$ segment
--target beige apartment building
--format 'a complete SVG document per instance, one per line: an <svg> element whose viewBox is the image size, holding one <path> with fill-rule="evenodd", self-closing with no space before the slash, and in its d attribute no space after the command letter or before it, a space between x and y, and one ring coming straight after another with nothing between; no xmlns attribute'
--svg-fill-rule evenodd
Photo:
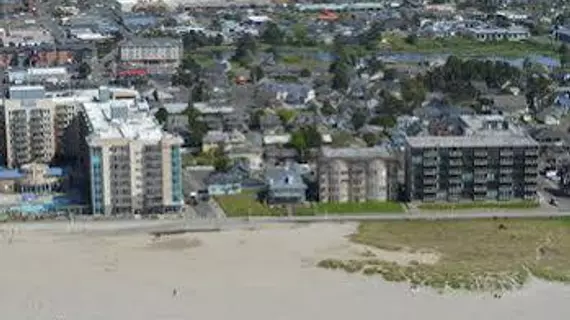
<svg viewBox="0 0 570 320"><path fill-rule="evenodd" d="M319 197L321 202L356 202L397 200L397 181L397 161L383 148L342 148L338 149L328 148L322 148L318 162L319 190Z"/></svg>
<svg viewBox="0 0 570 320"><path fill-rule="evenodd" d="M83 119L87 134L85 141L88 152L89 178L91 189L91 203L94 214L151 213L174 211L181 209L183 204L181 169L181 147L183 140L179 137L164 132L149 112L149 107L144 100L111 100L103 88L98 102L84 103L82 109Z"/></svg>
<svg viewBox="0 0 570 320"><path fill-rule="evenodd" d="M10 88L10 98L2 100L0 116L0 128L4 134L0 139L0 144L4 164L10 168L16 168L31 162L48 163L56 157L66 154L66 149L77 145L76 136L73 132L69 132L69 128L73 124L81 99L61 99L50 97L46 97L44 88L40 86L16 86Z"/></svg>
<svg viewBox="0 0 570 320"><path fill-rule="evenodd" d="M56 147L55 128L56 109L53 101L44 99L36 100L4 100L2 107L2 128L4 132L2 139L2 147L7 167L16 168L28 163L34 162L49 163L54 156Z"/></svg>

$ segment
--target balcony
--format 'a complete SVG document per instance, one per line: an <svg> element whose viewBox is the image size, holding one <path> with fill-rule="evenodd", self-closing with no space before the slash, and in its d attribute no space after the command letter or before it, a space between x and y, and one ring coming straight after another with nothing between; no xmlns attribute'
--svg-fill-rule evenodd
<svg viewBox="0 0 570 320"><path fill-rule="evenodd" d="M478 158L485 157L485 159L488 155L487 151L474 151L474 157Z"/></svg>
<svg viewBox="0 0 570 320"><path fill-rule="evenodd" d="M499 180L500 183L503 184L512 184L513 180L512 177L500 177Z"/></svg>
<svg viewBox="0 0 570 320"><path fill-rule="evenodd" d="M426 185L431 185L429 186L437 185L438 181L436 178L426 178L425 180L424 178L423 184Z"/></svg>
<svg viewBox="0 0 570 320"><path fill-rule="evenodd" d="M538 168L535 166L525 166L524 170L525 174L537 174L538 172Z"/></svg>
<svg viewBox="0 0 570 320"><path fill-rule="evenodd" d="M538 149L526 149L524 153L526 157L527 156L538 156L539 154L539 153Z"/></svg>
<svg viewBox="0 0 570 320"><path fill-rule="evenodd" d="M486 160L474 160L474 165L477 166L486 166L488 165L488 161Z"/></svg>
<svg viewBox="0 0 570 320"><path fill-rule="evenodd" d="M454 185L462 184L463 180L461 178L453 177L451 178L448 179L448 180L450 184L456 184Z"/></svg>
<svg viewBox="0 0 570 320"><path fill-rule="evenodd" d="M437 193L437 188L433 187L426 187L423 189L423 193L426 194L433 194Z"/></svg>
<svg viewBox="0 0 570 320"><path fill-rule="evenodd" d="M486 193L487 191L487 187L485 186L475 186L474 188L474 192L482 193Z"/></svg>
<svg viewBox="0 0 570 320"><path fill-rule="evenodd" d="M450 166L452 166L456 167L461 166L463 165L463 161L459 160L450 160L449 163Z"/></svg>
<svg viewBox="0 0 570 320"><path fill-rule="evenodd" d="M426 167L436 167L438 165L438 161L436 160L424 160L423 162L423 166Z"/></svg>
<svg viewBox="0 0 570 320"><path fill-rule="evenodd" d="M438 173L438 171L434 169L429 169L431 170L424 170L424 173L423 171L424 176L436 176Z"/></svg>
<svg viewBox="0 0 570 320"><path fill-rule="evenodd" d="M512 166L514 165L514 161L511 159L501 159L500 161L500 165L503 166Z"/></svg>
<svg viewBox="0 0 570 320"><path fill-rule="evenodd" d="M426 158L435 158L439 156L439 153L436 151L424 151L423 155L425 159Z"/></svg>
<svg viewBox="0 0 570 320"><path fill-rule="evenodd" d="M474 182L477 183L486 183L487 181L487 175L477 175L475 176L474 177Z"/></svg>
<svg viewBox="0 0 570 320"><path fill-rule="evenodd" d="M449 154L449 156L454 158L461 157L462 157L463 153L460 151L450 151Z"/></svg>
<svg viewBox="0 0 570 320"><path fill-rule="evenodd" d="M513 169L508 167L504 167L500 168L500 173L504 175L511 175L513 173Z"/></svg>
<svg viewBox="0 0 570 320"><path fill-rule="evenodd" d="M451 176L457 176L462 175L462 170L458 169L453 169L449 170L448 174Z"/></svg>
<svg viewBox="0 0 570 320"><path fill-rule="evenodd" d="M529 158L525 159L525 165L536 165L538 164L538 160L534 159L527 159Z"/></svg>
<svg viewBox="0 0 570 320"><path fill-rule="evenodd" d="M514 152L511 150L501 150L500 152L500 156L503 157L512 157L514 156Z"/></svg>

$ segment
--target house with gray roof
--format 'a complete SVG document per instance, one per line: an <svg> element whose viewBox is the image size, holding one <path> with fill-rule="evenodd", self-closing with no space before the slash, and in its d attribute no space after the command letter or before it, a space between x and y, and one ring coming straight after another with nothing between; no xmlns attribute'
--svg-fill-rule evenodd
<svg viewBox="0 0 570 320"><path fill-rule="evenodd" d="M300 171L294 166L289 166L287 167L275 167L267 169L265 173L266 189L266 199L269 204L283 204L300 203L306 201L306 196L307 186L302 179Z"/></svg>

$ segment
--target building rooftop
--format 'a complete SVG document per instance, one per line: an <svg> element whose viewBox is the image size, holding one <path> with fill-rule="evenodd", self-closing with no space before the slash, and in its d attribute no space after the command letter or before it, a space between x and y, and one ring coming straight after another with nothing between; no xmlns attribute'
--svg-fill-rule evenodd
<svg viewBox="0 0 570 320"><path fill-rule="evenodd" d="M207 103L201 102L199 103L194 103L193 107L199 112L202 114L225 114L234 113L235 109L233 107L227 106L213 106Z"/></svg>
<svg viewBox="0 0 570 320"><path fill-rule="evenodd" d="M83 106L86 116L91 128L90 140L97 139L121 139L138 140L155 143L166 137L174 138L174 135L164 132L161 126L155 119L150 112L150 108L147 102L137 97L133 99L124 99L118 100L112 99L113 92L107 88L100 88L98 101L84 102Z"/></svg>
<svg viewBox="0 0 570 320"><path fill-rule="evenodd" d="M337 148L323 147L321 153L322 157L327 158L347 158L362 159L385 158L391 158L392 156L386 148L379 147L365 148Z"/></svg>
<svg viewBox="0 0 570 320"><path fill-rule="evenodd" d="M120 46L125 47L178 47L183 45L180 39L170 38L134 38L130 39Z"/></svg>
<svg viewBox="0 0 570 320"><path fill-rule="evenodd" d="M464 115L460 117L464 131L464 135L432 136L423 136L407 137L407 142L410 147L421 148L443 148L466 147L484 148L485 147L509 147L538 146L538 143L527 134L521 128L506 120L503 116L497 115Z"/></svg>

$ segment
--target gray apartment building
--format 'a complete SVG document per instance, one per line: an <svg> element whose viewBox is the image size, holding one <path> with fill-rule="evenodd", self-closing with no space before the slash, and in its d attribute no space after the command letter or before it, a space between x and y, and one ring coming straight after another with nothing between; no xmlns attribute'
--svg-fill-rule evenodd
<svg viewBox="0 0 570 320"><path fill-rule="evenodd" d="M405 165L406 169L406 194L409 201L440 201L444 202L469 201L506 201L514 199L532 199L536 197L538 170L539 145L519 127L508 121L503 116L459 116L460 134L450 135L408 137L406 143Z"/></svg>
<svg viewBox="0 0 570 320"><path fill-rule="evenodd" d="M342 148L336 149L325 147L321 150L318 162L319 202L356 202L396 200L398 187L397 176L398 162L383 148Z"/></svg>

